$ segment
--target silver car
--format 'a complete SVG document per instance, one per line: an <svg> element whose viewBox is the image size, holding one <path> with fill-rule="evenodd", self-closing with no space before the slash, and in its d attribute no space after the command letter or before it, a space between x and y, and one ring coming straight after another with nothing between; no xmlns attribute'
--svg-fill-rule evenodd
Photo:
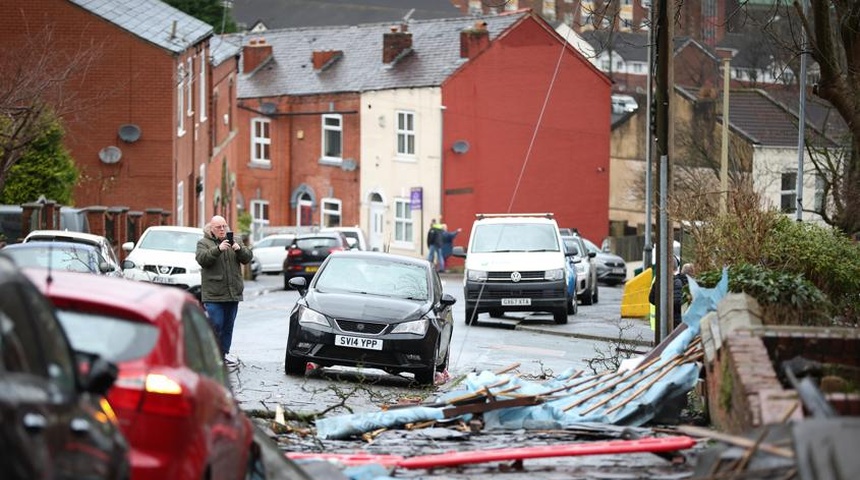
<svg viewBox="0 0 860 480"><path fill-rule="evenodd" d="M577 283L576 287L577 297L584 305L591 305L598 302L599 297L597 277L597 273L594 261L595 254L588 251L582 237L576 234L571 235L563 235L562 239L568 252L574 253L569 259L573 263L573 267L576 271L577 277Z"/></svg>
<svg viewBox="0 0 860 480"><path fill-rule="evenodd" d="M592 242L583 238L583 240L589 252L595 253L594 262L598 281L611 286L626 282L627 268L626 263L622 257L612 253L603 251Z"/></svg>

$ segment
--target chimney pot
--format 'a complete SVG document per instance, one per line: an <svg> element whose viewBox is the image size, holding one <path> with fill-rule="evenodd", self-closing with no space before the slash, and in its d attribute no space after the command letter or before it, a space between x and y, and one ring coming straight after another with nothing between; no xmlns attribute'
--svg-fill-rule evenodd
<svg viewBox="0 0 860 480"><path fill-rule="evenodd" d="M397 27L393 27L391 32L383 34L383 63L390 64L396 60L400 55L412 48L412 34L404 31L397 31Z"/></svg>

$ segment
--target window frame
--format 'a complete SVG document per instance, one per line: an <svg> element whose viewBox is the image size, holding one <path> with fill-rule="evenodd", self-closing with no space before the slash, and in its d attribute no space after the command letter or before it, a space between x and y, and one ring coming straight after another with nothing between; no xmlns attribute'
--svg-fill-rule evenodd
<svg viewBox="0 0 860 480"><path fill-rule="evenodd" d="M416 130L415 125L416 117L415 112L400 110L396 112L396 152L398 157L414 158L416 154Z"/></svg>
<svg viewBox="0 0 860 480"><path fill-rule="evenodd" d="M411 200L407 197L395 197L393 201L394 205L394 245L402 247L413 248L415 243L414 222L412 218Z"/></svg>
<svg viewBox="0 0 860 480"><path fill-rule="evenodd" d="M177 68L177 75L178 79L177 84L177 108L176 112L177 118L177 136L181 137L186 133L185 126L185 120L184 107L185 101L184 97L185 93L185 68L181 61Z"/></svg>
<svg viewBox="0 0 860 480"><path fill-rule="evenodd" d="M321 159L327 162L339 164L343 162L343 149L344 145L343 124L343 116L340 114L323 114L321 120ZM328 136L329 132L337 134L339 142L339 151L335 153L339 156L333 156L328 154L329 148L329 143ZM327 120L337 120L337 126L333 126L327 125Z"/></svg>
<svg viewBox="0 0 860 480"><path fill-rule="evenodd" d="M251 119L251 164L271 166L271 150L272 146L271 129L271 120L263 117L256 117ZM258 136L257 125L265 125L265 136L262 135ZM261 150L259 153L265 152L265 158L258 157L258 146Z"/></svg>
<svg viewBox="0 0 860 480"><path fill-rule="evenodd" d="M207 120L207 99L206 70L207 64L205 55L201 55L200 70L198 79L199 87L199 121L202 123Z"/></svg>
<svg viewBox="0 0 860 480"><path fill-rule="evenodd" d="M797 209L797 193L796 189L797 177L797 170L788 170L780 173L780 211L783 213L795 213ZM791 188L786 188L786 176L790 176L791 184ZM786 207L786 200L790 201L790 207Z"/></svg>
<svg viewBox="0 0 860 480"><path fill-rule="evenodd" d="M193 117L194 113L193 104L193 58L188 58L187 61L186 76L187 74L186 91L186 115L189 117Z"/></svg>
<svg viewBox="0 0 860 480"><path fill-rule="evenodd" d="M261 199L250 200L249 207L249 211L251 215L252 221L251 225L252 237L255 241L261 239L263 235L263 229L270 224L269 213L269 201Z"/></svg>
<svg viewBox="0 0 860 480"><path fill-rule="evenodd" d="M342 205L342 201L339 199L331 197L325 197L320 200L320 226L324 228L329 227L338 227L342 226L343 216ZM328 220L336 215L337 219L336 224L330 224Z"/></svg>

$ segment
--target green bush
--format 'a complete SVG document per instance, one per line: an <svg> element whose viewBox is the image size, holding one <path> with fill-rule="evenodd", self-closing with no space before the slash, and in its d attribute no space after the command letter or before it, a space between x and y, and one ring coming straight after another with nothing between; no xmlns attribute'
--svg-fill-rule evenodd
<svg viewBox="0 0 860 480"><path fill-rule="evenodd" d="M823 292L799 273L770 269L762 265L743 263L729 266L729 292L745 293L756 299L765 311L765 323L775 324L830 325L829 303ZM721 270L710 270L699 275L696 280L703 286L713 288L721 277Z"/></svg>

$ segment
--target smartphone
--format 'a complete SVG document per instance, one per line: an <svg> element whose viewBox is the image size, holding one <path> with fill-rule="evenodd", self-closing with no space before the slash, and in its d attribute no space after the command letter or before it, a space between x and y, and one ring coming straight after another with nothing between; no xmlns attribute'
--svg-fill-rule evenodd
<svg viewBox="0 0 860 480"><path fill-rule="evenodd" d="M234 234L232 231L228 231L226 234L226 238L228 242L232 245L234 242Z"/></svg>

